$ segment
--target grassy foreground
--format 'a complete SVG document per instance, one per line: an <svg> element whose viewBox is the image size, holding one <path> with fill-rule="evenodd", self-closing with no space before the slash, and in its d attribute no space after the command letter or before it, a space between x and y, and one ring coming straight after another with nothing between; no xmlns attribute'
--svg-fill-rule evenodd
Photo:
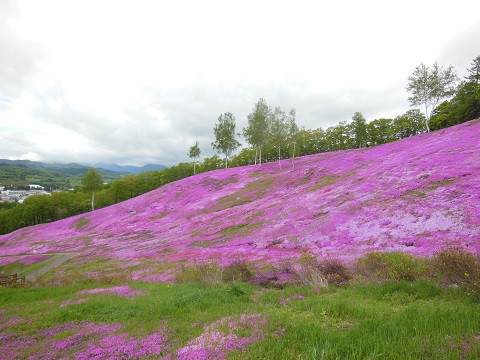
<svg viewBox="0 0 480 360"><path fill-rule="evenodd" d="M414 282L391 282L381 285L354 285L344 288L330 288L317 292L310 288L290 286L280 290L242 283L223 284L214 286L189 284L131 283L127 286L93 285L12 289L0 287L0 359L50 358L97 359L129 358L204 359L432 359L480 359L480 306L458 289L443 288L426 280Z"/></svg>

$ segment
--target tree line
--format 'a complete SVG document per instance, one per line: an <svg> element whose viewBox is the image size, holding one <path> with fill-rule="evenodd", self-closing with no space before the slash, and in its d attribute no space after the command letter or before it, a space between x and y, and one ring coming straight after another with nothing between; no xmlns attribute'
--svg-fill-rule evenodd
<svg viewBox="0 0 480 360"><path fill-rule="evenodd" d="M232 166L255 164L261 165L262 161L271 161L278 160L281 168L280 160L297 155L305 155L322 152L347 149L373 145L378 145L422 133L447 127L480 117L480 55L471 62L471 67L467 69L468 74L461 82L451 65L445 68L437 63L430 67L422 63L416 67L408 79L407 91L410 95L409 101L413 109L392 119L382 118L368 122L359 111L354 114L350 123L344 121L335 126L325 129L319 128L315 130L299 129L296 123L296 113L294 108L287 113L278 107L272 109L262 97L257 101L248 116L248 125L243 130L243 136L250 147L241 149L240 153L232 157L232 155L240 145L237 139L235 117L229 112L220 115L214 126L215 140L212 144L213 149L224 156L226 168L229 158ZM189 156L194 159L194 168L201 153L198 141L190 150ZM423 112L418 107L423 108Z"/></svg>
<svg viewBox="0 0 480 360"><path fill-rule="evenodd" d="M328 128L306 129L297 127L295 109L286 112L279 107L271 108L262 97L257 101L248 115L248 124L241 132L248 145L235 154L240 145L236 128L236 120L233 114L227 112L219 116L214 126L215 141L211 145L220 154L200 160L201 150L198 140L189 150L188 155L194 161L190 163L183 163L158 171L149 171L136 175L129 175L104 185L101 177L94 174L92 183L82 178L82 186L79 190L53 192L51 196L29 196L22 204L0 203L0 234L8 233L22 227L58 220L121 202L155 189L169 183L196 174L227 167L233 167L271 162L306 155L324 152L380 145L432 130L437 130L480 117L480 56L476 56L468 70L468 76L460 82L452 67L444 68L435 63L431 68L423 64L417 67L409 78L407 90L411 95L409 99L412 107L423 106L423 112L414 108L394 118L382 118L369 121L359 112L354 113L350 122L344 121Z"/></svg>

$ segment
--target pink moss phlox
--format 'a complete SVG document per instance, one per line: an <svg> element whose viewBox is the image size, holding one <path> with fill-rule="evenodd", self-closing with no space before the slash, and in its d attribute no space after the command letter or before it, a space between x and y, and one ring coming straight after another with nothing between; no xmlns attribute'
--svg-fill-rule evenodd
<svg viewBox="0 0 480 360"><path fill-rule="evenodd" d="M34 354L29 357L35 359L51 359L55 358L82 359L128 359L156 358L170 359L171 346L166 328L161 327L155 332L143 338L138 338L126 333L118 333L124 327L119 324L99 324L84 322L58 325L42 331L35 335L24 335L6 332L0 333L0 359L23 359L25 354L35 349Z"/></svg>
<svg viewBox="0 0 480 360"><path fill-rule="evenodd" d="M99 288L83 290L76 292L77 295L91 294L104 293L109 293L121 296L132 297L134 297L140 295L144 293L144 291L140 290L134 290L132 289L128 286L114 286L116 287L106 288Z"/></svg>
<svg viewBox="0 0 480 360"><path fill-rule="evenodd" d="M220 319L204 327L204 332L198 337L188 342L185 346L178 349L176 355L179 360L195 359L200 360L214 359L216 360L225 359L228 353L238 350L246 351L247 347L267 337L266 331L266 327L268 323L267 319L258 314L243 314L240 316L231 316ZM242 333L247 336L239 336L236 332Z"/></svg>
<svg viewBox="0 0 480 360"><path fill-rule="evenodd" d="M291 294L291 295L284 299L279 302L279 303L281 306L285 306L290 302L294 300L301 300L305 298L303 295L299 294Z"/></svg>
<svg viewBox="0 0 480 360"><path fill-rule="evenodd" d="M61 303L60 306L61 307L63 307L74 304L79 304L87 301L90 298L83 298L81 299L75 299L67 300Z"/></svg>
<svg viewBox="0 0 480 360"><path fill-rule="evenodd" d="M347 264L372 251L400 251L420 256L431 256L448 245L463 246L473 253L480 253L480 208L477 203L480 196L480 121L472 121L449 128L366 149L357 149L297 157L294 170L285 162L281 171L276 163L212 171L180 180L135 198L88 214L88 224L78 227L85 214L55 222L22 229L0 237L0 266L17 261L26 256L76 252L89 259L99 258L124 264L135 264L146 258L164 264L216 261L221 269L237 259L242 259L248 263L277 264L284 260L299 258L304 251L309 251L317 257L338 259ZM158 269L153 268L137 274L136 279L165 280L156 276Z"/></svg>

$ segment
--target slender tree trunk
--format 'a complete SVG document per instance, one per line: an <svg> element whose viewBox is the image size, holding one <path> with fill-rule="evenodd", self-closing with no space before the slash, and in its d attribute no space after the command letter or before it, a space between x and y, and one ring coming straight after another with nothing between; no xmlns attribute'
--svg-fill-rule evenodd
<svg viewBox="0 0 480 360"><path fill-rule="evenodd" d="M281 146L279 143L278 150L278 155L279 165L280 169L282 169L281 158Z"/></svg>
<svg viewBox="0 0 480 360"><path fill-rule="evenodd" d="M426 114L425 122L427 130L427 132L430 132L429 123L429 117L427 104L425 101L425 116Z"/></svg>
<svg viewBox="0 0 480 360"><path fill-rule="evenodd" d="M226 157L225 160L225 167L227 170L228 166L228 157Z"/></svg>
<svg viewBox="0 0 480 360"><path fill-rule="evenodd" d="M255 166L257 163L258 149L257 147L255 150Z"/></svg>
<svg viewBox="0 0 480 360"><path fill-rule="evenodd" d="M296 143L293 143L293 147L292 162L292 167L294 170L294 166L295 162L294 164L295 156L295 149Z"/></svg>
<svg viewBox="0 0 480 360"><path fill-rule="evenodd" d="M94 192L92 192L92 204L91 202L92 207L92 211L94 211Z"/></svg>
<svg viewBox="0 0 480 360"><path fill-rule="evenodd" d="M260 147L259 152L259 166L261 166L262 162L262 150Z"/></svg>
<svg viewBox="0 0 480 360"><path fill-rule="evenodd" d="M194 176L196 173L196 158L194 158Z"/></svg>

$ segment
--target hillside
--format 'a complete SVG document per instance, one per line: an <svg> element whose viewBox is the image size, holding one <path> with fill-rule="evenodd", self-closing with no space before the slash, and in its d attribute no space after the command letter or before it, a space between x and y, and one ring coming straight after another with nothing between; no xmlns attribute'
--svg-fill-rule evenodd
<svg viewBox="0 0 480 360"><path fill-rule="evenodd" d="M282 169L275 163L214 171L183 179L128 201L89 213L56 222L23 229L0 237L0 266L17 261L28 264L61 253L75 254L59 269L67 274L84 268L93 273L102 269L129 268L132 277L138 279L163 279L162 274L171 264L211 260L224 263L239 259L265 264L299 256L305 249L321 257L337 258L347 262L369 251L402 251L427 257L448 245L460 245L472 252L480 252L480 119L443 130L410 138L376 147L311 155L296 159L294 170L289 160L282 161Z"/></svg>

